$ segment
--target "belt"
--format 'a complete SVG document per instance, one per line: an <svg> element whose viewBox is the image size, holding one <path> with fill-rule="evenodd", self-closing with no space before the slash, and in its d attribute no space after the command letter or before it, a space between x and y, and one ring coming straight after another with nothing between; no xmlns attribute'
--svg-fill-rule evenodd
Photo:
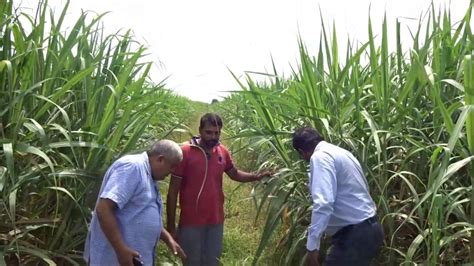
<svg viewBox="0 0 474 266"><path fill-rule="evenodd" d="M356 224L352 224L345 226L336 232L333 236L333 238L337 238L341 237L350 231L353 227L367 223L367 224L371 225L378 222L378 218L377 215L372 216L374 217L370 217Z"/></svg>
<svg viewBox="0 0 474 266"><path fill-rule="evenodd" d="M378 222L378 218L377 215L373 215L375 216L365 219L362 223L366 222L370 224L372 224Z"/></svg>

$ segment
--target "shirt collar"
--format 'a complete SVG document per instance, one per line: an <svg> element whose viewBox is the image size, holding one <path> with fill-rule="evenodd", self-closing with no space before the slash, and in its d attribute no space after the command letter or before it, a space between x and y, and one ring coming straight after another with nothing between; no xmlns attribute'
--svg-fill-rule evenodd
<svg viewBox="0 0 474 266"><path fill-rule="evenodd" d="M201 137L199 136L193 136L191 139L190 143L194 145L198 145L199 147L199 141L200 143ZM212 149L212 153L216 152L219 145L220 145L220 140Z"/></svg>
<svg viewBox="0 0 474 266"><path fill-rule="evenodd" d="M143 152L142 155L143 158L145 163L144 163L145 165L145 169L147 174L151 179L152 177L151 172L151 168L148 155L147 152Z"/></svg>
<svg viewBox="0 0 474 266"><path fill-rule="evenodd" d="M314 154L314 152L319 150L320 149L321 149L325 142L326 141L320 141L316 146L313 152Z"/></svg>

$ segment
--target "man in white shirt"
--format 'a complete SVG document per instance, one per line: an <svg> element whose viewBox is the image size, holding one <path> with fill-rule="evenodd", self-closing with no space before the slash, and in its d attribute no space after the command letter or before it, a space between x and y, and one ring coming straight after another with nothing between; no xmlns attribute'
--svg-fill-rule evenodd
<svg viewBox="0 0 474 266"><path fill-rule="evenodd" d="M312 199L313 206L310 225L308 229L307 250L307 257L308 265L319 265L319 256L320 242L323 232L332 236L331 250L324 260L324 265L368 265L377 254L383 243L383 230L376 217L376 206L369 193L368 185L359 162L349 151L326 142L316 129L309 127L297 129L293 135L293 146L299 153L302 159L310 163L309 183L308 184Z"/></svg>

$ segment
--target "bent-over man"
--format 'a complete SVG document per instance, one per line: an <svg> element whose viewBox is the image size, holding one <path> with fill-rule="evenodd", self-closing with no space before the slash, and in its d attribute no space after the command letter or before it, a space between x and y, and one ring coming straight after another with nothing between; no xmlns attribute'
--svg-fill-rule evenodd
<svg viewBox="0 0 474 266"><path fill-rule="evenodd" d="M113 163L105 174L91 222L85 247L84 258L89 265L99 266L108 265L132 266L134 258L140 260L145 265L154 265L154 255L157 242L161 238L173 252L183 258L186 256L180 247L167 231L162 227L162 199L155 181L164 179L182 160L182 153L180 147L175 142L168 140L160 140L153 145L150 150L139 154L124 156Z"/></svg>
<svg viewBox="0 0 474 266"><path fill-rule="evenodd" d="M383 232L376 215L376 206L369 193L369 188L360 164L356 158L348 151L325 141L316 129L310 127L306 127L294 131L292 142L293 146L299 153L302 159L310 163L309 186L313 206L310 225L308 229L307 248L307 257L308 265L319 265L319 256L320 240L324 231L332 237L332 245L329 253L325 260L323 265L368 265L377 254L383 242Z"/></svg>

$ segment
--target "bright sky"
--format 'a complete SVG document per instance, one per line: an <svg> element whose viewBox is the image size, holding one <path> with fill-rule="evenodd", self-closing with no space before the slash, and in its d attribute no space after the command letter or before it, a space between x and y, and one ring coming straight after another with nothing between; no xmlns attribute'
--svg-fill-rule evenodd
<svg viewBox="0 0 474 266"><path fill-rule="evenodd" d="M261 72L272 71L271 57L273 57L278 70L286 75L291 73L290 65L295 67L298 61L298 49L297 38L299 32L311 53L315 54L318 47L321 21L318 8L322 8L323 20L328 28L335 21L339 44L345 45L348 37L352 41L367 41L367 29L369 6L375 34L380 34L383 16L386 11L389 24L389 38L394 37L395 19L399 18L402 24L402 33L407 47L411 36L406 27L416 28L418 18L428 10L432 0L263 0L242 0L236 1L217 0L71 0L68 14L71 22L77 18L81 10L92 10L98 13L110 11L103 20L106 32L112 33L120 29L132 29L137 39L149 46L150 59L155 63L151 78L157 83L169 76L166 82L167 87L191 99L206 102L229 94L224 91L237 90L239 86L230 73L229 69L240 78L247 71ZM460 20L464 14L469 4L469 0L452 0L451 13L454 22ZM50 6L60 12L65 0L49 0ZM433 0L436 8L450 5L448 0ZM21 6L35 6L37 0L23 0ZM340 55L345 53L345 47L340 46Z"/></svg>

